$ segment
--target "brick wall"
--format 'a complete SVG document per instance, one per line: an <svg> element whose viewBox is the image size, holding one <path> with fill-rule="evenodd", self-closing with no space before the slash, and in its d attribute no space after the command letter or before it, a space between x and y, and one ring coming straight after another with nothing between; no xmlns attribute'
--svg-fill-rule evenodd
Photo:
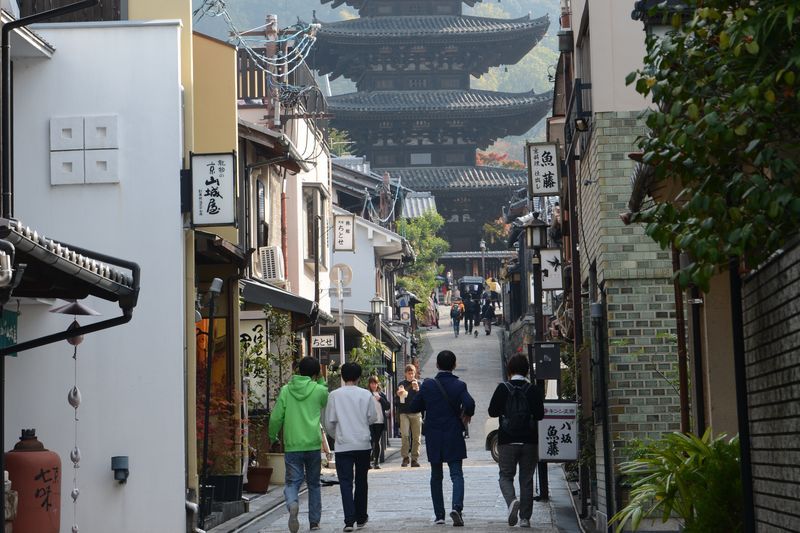
<svg viewBox="0 0 800 533"><path fill-rule="evenodd" d="M745 281L743 289L744 326L748 404L751 436L751 451L757 531L796 530L800 520L800 422L800 309L800 242L796 241L786 252L763 267Z"/></svg>
<svg viewBox="0 0 800 533"><path fill-rule="evenodd" d="M634 144L637 137L646 133L646 127L638 112L608 112L594 114L592 136L586 153L581 155L578 173L578 215L580 226L582 280L587 280L590 264L596 264L598 284L605 289L607 306L608 400L611 443L603 443L601 425L596 426L596 469L598 480L598 518L605 518L607 506L604 479L604 446L611 446L613 467L617 481L619 463L629 455L631 442L659 439L663 433L679 429L679 403L677 385L674 300L671 278L672 274L670 253L663 250L645 234L642 225L624 226L618 215L626 210L631 191L630 176L635 164L626 154L638 150ZM618 508L626 502L616 502Z"/></svg>

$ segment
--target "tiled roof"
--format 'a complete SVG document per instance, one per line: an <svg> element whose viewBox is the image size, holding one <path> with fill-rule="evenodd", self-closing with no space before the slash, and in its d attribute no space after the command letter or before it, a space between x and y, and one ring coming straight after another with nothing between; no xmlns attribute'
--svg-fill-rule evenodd
<svg viewBox="0 0 800 533"><path fill-rule="evenodd" d="M321 0L321 4L325 4L332 3L331 8L336 8L343 4L345 4L353 8L357 9L361 9L368 0ZM464 4L465 4L471 7L483 0L462 0Z"/></svg>
<svg viewBox="0 0 800 533"><path fill-rule="evenodd" d="M439 113L444 114L449 118L466 115L474 118L476 113L494 114L498 113L514 115L525 112L526 108L533 111L539 108L549 110L552 94L548 93L537 94L532 91L523 93L512 93L477 90L464 90L373 91L351 93L329 97L329 110L341 119L348 115L357 114L359 118L367 118L369 113L406 113L414 111L425 112L428 116Z"/></svg>
<svg viewBox="0 0 800 533"><path fill-rule="evenodd" d="M461 43L460 37L472 38L477 37L482 41L491 36L502 38L513 38L518 33L529 33L535 42L542 38L549 26L549 18L546 16L531 20L529 16L516 19L501 19L467 16L432 16L393 16L367 17L324 24L318 34L320 42L336 41L346 37L346 42L356 44L351 40L356 37L362 42L366 40L394 38L409 38L415 40L421 38L435 38L450 41L455 38Z"/></svg>
<svg viewBox="0 0 800 533"><path fill-rule="evenodd" d="M437 212L435 197L429 192L411 192L406 195L404 199L401 217L404 218L415 218L420 217L428 211L432 211Z"/></svg>
<svg viewBox="0 0 800 533"><path fill-rule="evenodd" d="M395 178L401 178L402 184L416 190L467 189L498 188L505 188L525 186L527 182L527 174L525 170L514 170L497 167L474 166L476 167L426 167L385 169Z"/></svg>

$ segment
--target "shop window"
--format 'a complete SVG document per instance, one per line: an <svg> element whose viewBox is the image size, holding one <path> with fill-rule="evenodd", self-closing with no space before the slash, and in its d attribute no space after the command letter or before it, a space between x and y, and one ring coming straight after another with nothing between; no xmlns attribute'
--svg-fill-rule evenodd
<svg viewBox="0 0 800 533"><path fill-rule="evenodd" d="M328 197L326 192L319 186L312 184L304 185L303 196L304 202L305 248L305 261L314 261L318 255L321 266L327 266L326 240L324 238L323 226L322 221L326 220Z"/></svg>

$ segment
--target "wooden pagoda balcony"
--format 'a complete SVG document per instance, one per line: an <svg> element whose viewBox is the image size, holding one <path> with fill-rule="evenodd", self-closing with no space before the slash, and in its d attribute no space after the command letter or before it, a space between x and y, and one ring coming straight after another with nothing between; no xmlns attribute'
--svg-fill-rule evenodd
<svg viewBox="0 0 800 533"><path fill-rule="evenodd" d="M48 22L81 22L104 21L112 21L127 20L128 15L127 10L127 1L122 0L101 0L98 5L90 9L86 9L48 20ZM23 17L73 4L77 0L19 0L20 17ZM123 1L125 4L125 9L123 9Z"/></svg>

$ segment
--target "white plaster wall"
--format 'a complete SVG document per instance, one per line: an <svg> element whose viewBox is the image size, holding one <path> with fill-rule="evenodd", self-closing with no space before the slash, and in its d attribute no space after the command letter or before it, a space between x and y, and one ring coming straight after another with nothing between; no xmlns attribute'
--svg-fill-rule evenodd
<svg viewBox="0 0 800 533"><path fill-rule="evenodd" d="M313 263L305 264L305 251L308 245L307 240L305 208L303 198L303 184L316 183L322 184L328 195L331 195L330 175L330 159L326 147L315 137L306 120L289 120L285 127L285 132L294 144L302 158L314 163L310 171L302 171L294 176L290 175L287 181L287 224L289 233L288 246L288 269L287 278L290 282L292 292L310 300L314 300L314 270ZM331 304L328 294L329 278L327 266L320 264L320 308L329 312ZM332 223L329 198L326 212L323 216L322 231L327 231ZM330 251L324 248L320 253L321 257L330 257ZM322 239L323 246L327 246L327 239Z"/></svg>
<svg viewBox="0 0 800 533"><path fill-rule="evenodd" d="M15 62L15 217L48 237L139 263L142 270L140 299L130 323L86 336L78 351L78 384L84 397L79 414L78 442L83 456L77 478L80 491L77 522L83 532L176 532L185 531L184 488L184 415L183 270L182 228L178 187L181 158L179 27L177 22L86 25L82 30L73 25L40 26L35 30L58 49L52 59ZM22 353L7 361L5 449L12 447L21 428L34 427L47 447L59 453L63 463L61 533L69 532L73 521L70 493L73 473L68 454L73 445L73 411L65 399L73 377L72 349L65 341ZM49 118L56 116L79 116L118 114L120 182L116 184L51 186L49 178ZM49 313L46 305L22 305L19 320L19 340L27 340L64 329L73 317ZM130 456L130 478L124 486L114 481L110 465L112 455ZM103 317L78 317L83 324L120 315L119 306L90 297L85 303L102 313Z"/></svg>
<svg viewBox="0 0 800 533"><path fill-rule="evenodd" d="M591 79L592 112L619 111L632 111L644 109L649 106L649 101L637 93L633 86L625 85L625 78L631 72L642 66L645 53L645 35L643 23L630 19L634 3L615 0L572 0L572 24L576 52L584 10L588 10L589 18L589 36L591 43Z"/></svg>

